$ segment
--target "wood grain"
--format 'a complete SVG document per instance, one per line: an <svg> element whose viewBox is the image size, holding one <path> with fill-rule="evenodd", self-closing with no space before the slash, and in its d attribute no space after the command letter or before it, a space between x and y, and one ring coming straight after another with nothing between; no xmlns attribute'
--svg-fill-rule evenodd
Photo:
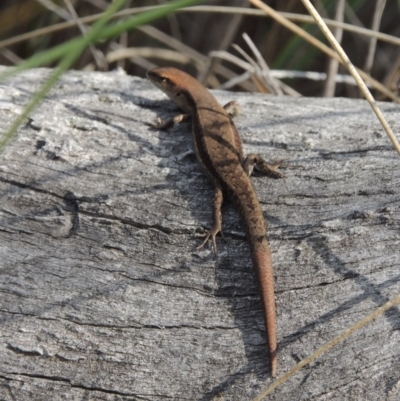
<svg viewBox="0 0 400 401"><path fill-rule="evenodd" d="M219 257L215 260L210 249L195 250L211 220L212 187L192 155L189 123L165 132L152 131L147 125L158 116L165 118L175 115L175 106L147 81L117 73L93 73L71 72L66 74L0 157L0 400L202 400L251 400L270 382L262 310L244 231L234 207L228 203L223 207L223 229L226 240L218 239ZM293 98L249 94L234 94L244 112L235 122L244 143L244 153L259 153L267 159L290 159L285 179L252 177L266 219L275 271L280 374L352 324L400 292L400 160L364 100ZM400 398L400 309L396 307L327 353L276 390L268 400L396 400ZM0 84L0 129L3 133L50 70L38 68ZM387 102L381 106L395 133L400 131L400 108ZM222 105L233 98L233 93L215 92Z"/></svg>

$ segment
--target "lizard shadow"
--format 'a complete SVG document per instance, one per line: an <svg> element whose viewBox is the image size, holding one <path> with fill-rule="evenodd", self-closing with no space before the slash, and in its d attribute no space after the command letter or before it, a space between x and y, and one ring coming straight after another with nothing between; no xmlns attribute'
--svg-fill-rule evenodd
<svg viewBox="0 0 400 401"><path fill-rule="evenodd" d="M248 375L255 375L259 380L264 382L269 379L269 360L266 350L266 340L263 325L261 304L258 299L255 277L249 291L253 292L248 299L235 299L238 294L232 295L230 288L221 288L218 292L223 296L230 297L232 310L236 323L242 330L247 362L225 380L220 383L202 397L198 398L198 401L212 401L216 395L222 394L234 386L240 386ZM372 300L377 307L382 305L390 299L384 294L391 288L399 285L400 275L392 277L378 284L373 283L366 276L348 268L346 263L339 256L334 254L324 240L319 237L315 237L306 240L317 255L319 255L328 267L344 280L352 280L363 292L343 302L336 307L321 315L316 319L304 325L294 332L280 339L278 345L278 352L300 341L309 333L344 315L366 300ZM383 314L390 324L393 331L400 330L400 312L398 307L392 307ZM297 363L305 356L299 356L292 354L292 366ZM244 273L240 280L247 281L249 273ZM226 281L226 279L217 269L216 274ZM387 382L387 393L391 387L391 382ZM247 317L243 311L247 311ZM344 326L343 331L348 328Z"/></svg>
<svg viewBox="0 0 400 401"><path fill-rule="evenodd" d="M252 267L250 254L239 215L235 210L231 202L223 207L223 230L227 241L218 240L219 255L216 261L215 275L217 283L217 289L213 292L214 296L228 300L235 324L241 331L246 363L242 364L239 370L229 375L229 378L221 382L205 394L199 401L212 400L218 393L222 393L229 388L242 382L245 375L252 374L264 381L269 375L269 359L267 350L262 308L257 289L256 279ZM322 236L306 238L312 250L323 260L324 264L343 280L351 279L363 290L362 294L357 295L315 319L279 341L278 351L283 349L300 340L308 333L320 325L331 321L365 300L370 299L378 306L384 304L388 299L384 291L399 283L400 275L377 285L370 280L364 275L348 267L348 264L332 251ZM203 195L200 201L184 191L180 192L187 200L194 219L204 221L203 199L208 195L209 213L208 222L204 225L209 227L211 220L211 206L213 194L213 186L209 184L209 193L203 191ZM394 329L398 329L400 314L398 308L393 308L384 314ZM293 229L288 222L279 220L273 216L268 216L268 220L273 220L274 225L286 227L288 233ZM183 128L176 131L190 131L190 124L186 124ZM298 362L297 356L292 355L294 364ZM190 162L196 163L194 155L190 157ZM187 147L192 145L189 137ZM204 176L203 181L207 181ZM336 114L331 112L327 114Z"/></svg>

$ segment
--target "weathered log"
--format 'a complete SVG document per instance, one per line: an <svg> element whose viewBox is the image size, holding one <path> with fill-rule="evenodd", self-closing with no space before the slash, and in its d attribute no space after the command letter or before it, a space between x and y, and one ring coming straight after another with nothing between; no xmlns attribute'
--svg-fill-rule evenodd
<svg viewBox="0 0 400 401"><path fill-rule="evenodd" d="M263 317L248 247L240 219L232 204L226 203L223 211L225 240L218 238L219 255L215 259L209 247L197 252L201 234L210 226L213 189L191 153L190 123L184 123L166 132L153 131L147 124L173 115L178 109L147 81L119 73L67 73L2 154L0 161L0 400L50 400L250 400L270 383ZM279 348L279 374L283 374L301 359L400 292L400 160L365 100L292 98L249 94L234 94L220 91L215 94L222 104L236 97L244 112L236 121L246 153L259 153L268 160L289 159L284 180L260 176L252 178L267 220L275 270ZM400 400L400 309L394 308L357 332L290 379L269 396L269 400ZM0 83L0 129L3 134L50 72L39 68ZM380 105L396 133L400 132L400 106L388 103Z"/></svg>

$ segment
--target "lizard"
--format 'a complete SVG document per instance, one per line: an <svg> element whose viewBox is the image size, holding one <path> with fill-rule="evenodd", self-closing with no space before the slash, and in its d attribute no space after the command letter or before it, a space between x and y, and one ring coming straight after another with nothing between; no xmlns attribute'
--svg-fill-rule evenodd
<svg viewBox="0 0 400 401"><path fill-rule="evenodd" d="M190 117L192 121L192 133L194 149L198 162L215 187L213 203L213 224L199 248L202 248L210 239L215 255L217 251L216 235L222 232L222 217L221 208L225 194L233 200L239 210L243 220L250 246L252 261L258 280L261 298L263 306L270 360L270 372L273 378L277 373L277 352L276 313L273 270L271 255L266 234L266 225L258 198L249 178L254 167L265 173L278 177L284 176L278 169L284 162L269 164L257 154L250 154L244 158L241 140L231 117L236 108L234 102L227 103L227 110L219 104L215 97L197 80L185 72L172 67L162 67L153 69L147 72L148 79L161 90L186 113L165 122L160 121L154 128L165 129L186 118Z"/></svg>

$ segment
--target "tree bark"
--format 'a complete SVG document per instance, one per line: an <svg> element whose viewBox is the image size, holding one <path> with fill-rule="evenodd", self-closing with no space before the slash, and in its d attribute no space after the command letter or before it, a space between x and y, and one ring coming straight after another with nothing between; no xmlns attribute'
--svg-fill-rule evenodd
<svg viewBox="0 0 400 401"><path fill-rule="evenodd" d="M191 151L190 123L183 123L166 132L151 129L148 124L175 114L179 110L146 80L117 73L67 72L0 157L0 400L53 400L251 400L271 382L262 310L243 227L234 206L226 201L223 210L225 240L218 238L218 258L213 257L210 247L197 251L202 235L211 223L212 184L204 176ZM275 272L277 306L279 375L382 304L400 293L400 160L367 103L363 100L277 97L254 94L237 94L214 92L222 104L236 97L244 113L235 120L247 153L259 153L268 160L287 159L286 178L278 179L255 175L252 179L266 218ZM297 373L269 396L268 400L400 400L400 310L396 306ZM0 83L0 129L3 134L50 71L37 68ZM400 133L400 107L392 103L380 104L395 133Z"/></svg>

